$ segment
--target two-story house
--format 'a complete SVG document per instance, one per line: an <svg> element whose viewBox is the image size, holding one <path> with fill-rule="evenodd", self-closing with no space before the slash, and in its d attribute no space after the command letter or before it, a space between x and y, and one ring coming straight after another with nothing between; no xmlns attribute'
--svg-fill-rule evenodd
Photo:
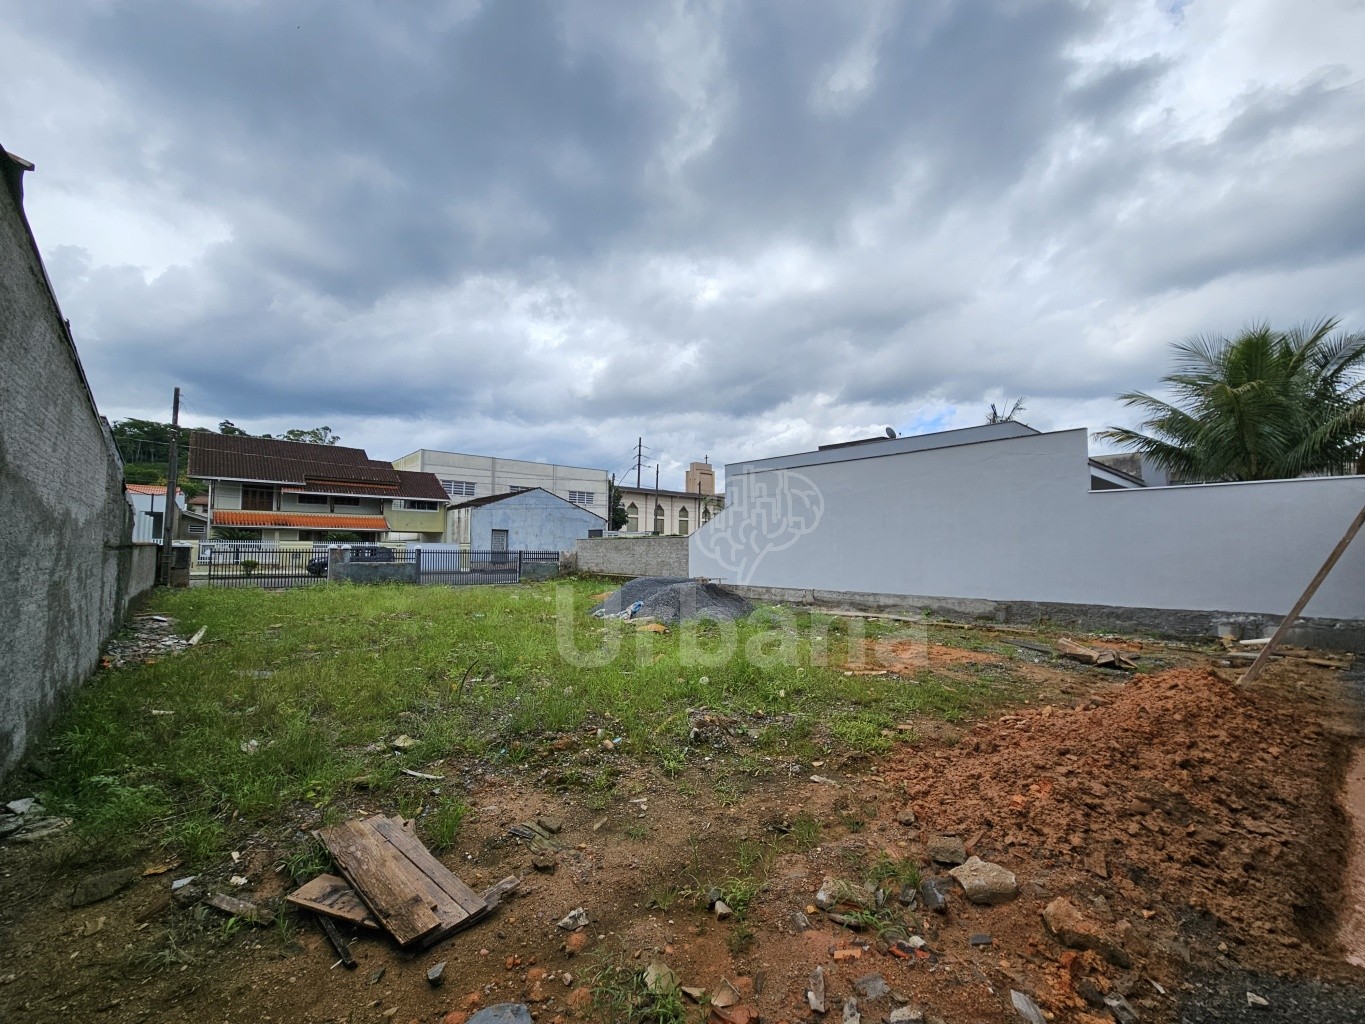
<svg viewBox="0 0 1365 1024"><path fill-rule="evenodd" d="M291 542L441 540L449 497L434 473L398 471L390 463L373 460L361 449L196 431L190 434L188 476L209 483L207 514L211 536L222 536L225 531L242 531L263 543Z"/></svg>

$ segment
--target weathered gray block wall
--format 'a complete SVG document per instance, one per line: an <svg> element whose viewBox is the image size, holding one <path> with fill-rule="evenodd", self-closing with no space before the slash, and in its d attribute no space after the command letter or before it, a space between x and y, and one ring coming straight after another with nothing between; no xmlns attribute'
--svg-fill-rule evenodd
<svg viewBox="0 0 1365 1024"><path fill-rule="evenodd" d="M97 409L22 212L19 169L10 156L0 149L0 364L0 575L0 613L6 639L0 646L0 776L16 762L33 735L61 699L95 669L102 647L148 575L145 555L130 543L130 506L123 496L122 467L107 426Z"/></svg>
<svg viewBox="0 0 1365 1024"><path fill-rule="evenodd" d="M827 453L805 465L795 458L727 468L728 508L690 539L689 574L760 587L892 595L926 595L1015 606L1065 606L1278 618L1286 613L1365 501L1365 476L1319 478L1253 483L1090 491L1085 431L1065 431L879 455L870 447L833 463ZM1364 537L1351 547L1306 610L1314 620L1365 621L1365 544Z"/></svg>
<svg viewBox="0 0 1365 1024"><path fill-rule="evenodd" d="M638 538L593 538L577 540L575 549L576 563L578 572L606 575L684 577L688 576L688 537L642 537Z"/></svg>
<svg viewBox="0 0 1365 1024"><path fill-rule="evenodd" d="M1179 637L1214 637L1224 630L1242 640L1270 636L1281 621L1279 616L1211 610L1161 609L974 599L956 599L947 597L746 586L729 584L725 587L757 603L878 612L915 616L925 613L952 620L1034 624L1042 622L1088 631L1105 630ZM1308 618L1300 620L1287 636L1287 643L1365 653L1365 621Z"/></svg>

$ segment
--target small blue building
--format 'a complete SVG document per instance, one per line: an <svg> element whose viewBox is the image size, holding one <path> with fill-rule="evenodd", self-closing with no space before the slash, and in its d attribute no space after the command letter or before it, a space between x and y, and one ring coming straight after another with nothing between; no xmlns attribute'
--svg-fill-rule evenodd
<svg viewBox="0 0 1365 1024"><path fill-rule="evenodd" d="M452 506L449 512L449 537L466 549L477 551L572 551L577 540L593 536L601 536L605 523L602 517L541 487L477 498Z"/></svg>

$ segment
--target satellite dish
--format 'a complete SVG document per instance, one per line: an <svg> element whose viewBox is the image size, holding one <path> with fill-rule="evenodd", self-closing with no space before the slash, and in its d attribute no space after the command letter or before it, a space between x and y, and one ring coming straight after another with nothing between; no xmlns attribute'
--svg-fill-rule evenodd
<svg viewBox="0 0 1365 1024"><path fill-rule="evenodd" d="M893 428L889 426L885 428L885 433L887 437L894 439L898 437L897 432Z"/></svg>

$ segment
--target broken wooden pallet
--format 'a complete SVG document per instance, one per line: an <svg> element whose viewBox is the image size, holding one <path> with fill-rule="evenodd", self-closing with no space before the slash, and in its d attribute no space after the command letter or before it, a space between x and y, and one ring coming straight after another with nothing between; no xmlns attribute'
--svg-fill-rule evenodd
<svg viewBox="0 0 1365 1024"><path fill-rule="evenodd" d="M366 928L379 929L380 925L363 901L356 895L354 890L340 877L324 873L304 884L286 897L286 902Z"/></svg>
<svg viewBox="0 0 1365 1024"><path fill-rule="evenodd" d="M1056 650L1060 656L1099 667L1127 670L1136 670L1137 664L1124 654L1113 650L1093 648L1065 637L1059 637L1056 642Z"/></svg>
<svg viewBox="0 0 1365 1024"><path fill-rule="evenodd" d="M358 897L368 906L375 918L402 947L419 943L428 946L484 917L492 907L439 862L400 820L377 815L367 819L350 821L316 832Z"/></svg>

